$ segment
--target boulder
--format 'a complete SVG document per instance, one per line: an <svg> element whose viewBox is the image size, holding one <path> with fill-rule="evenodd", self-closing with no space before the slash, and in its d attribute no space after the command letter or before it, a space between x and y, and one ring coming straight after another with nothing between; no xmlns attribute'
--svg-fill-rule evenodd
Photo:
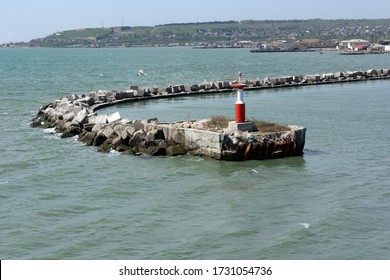
<svg viewBox="0 0 390 280"><path fill-rule="evenodd" d="M97 134L93 141L93 145L95 146L99 146L103 144L107 139L105 135L101 132L98 134Z"/></svg>
<svg viewBox="0 0 390 280"><path fill-rule="evenodd" d="M90 106L94 105L95 101L94 98L87 96L86 97L78 99L77 102L77 104L83 104L90 107Z"/></svg>
<svg viewBox="0 0 390 280"><path fill-rule="evenodd" d="M297 76L293 76L292 78L292 81L298 83L300 82L305 78L301 75Z"/></svg>
<svg viewBox="0 0 390 280"><path fill-rule="evenodd" d="M144 90L144 96L151 96L151 90L148 88Z"/></svg>
<svg viewBox="0 0 390 280"><path fill-rule="evenodd" d="M118 149L122 150L122 149L124 145L123 145L124 143L121 137L114 137L116 138L112 139L111 144L111 148L117 150L118 146L122 146ZM127 148L125 148L127 151L128 146Z"/></svg>
<svg viewBox="0 0 390 280"><path fill-rule="evenodd" d="M95 124L93 123L87 123L83 125L83 129L86 131L91 132L93 127L94 127Z"/></svg>
<svg viewBox="0 0 390 280"><path fill-rule="evenodd" d="M315 78L311 75L306 75L304 78L305 81L309 83L313 83L311 82L315 81Z"/></svg>
<svg viewBox="0 0 390 280"><path fill-rule="evenodd" d="M180 92L186 92L186 86L185 85L181 85L179 86Z"/></svg>
<svg viewBox="0 0 390 280"><path fill-rule="evenodd" d="M376 76L377 76L378 73L377 70L373 69L371 69L367 71L367 75L371 77Z"/></svg>
<svg viewBox="0 0 390 280"><path fill-rule="evenodd" d="M140 121L139 120L135 120L129 128L128 131L132 136L136 131L140 131L144 129L144 124Z"/></svg>
<svg viewBox="0 0 390 280"><path fill-rule="evenodd" d="M60 103L55 109L56 115L63 115L71 111L71 105L69 103L65 102L64 103Z"/></svg>
<svg viewBox="0 0 390 280"><path fill-rule="evenodd" d="M158 94L159 90L159 88L155 86L153 86L150 90L151 94L156 95Z"/></svg>
<svg viewBox="0 0 390 280"><path fill-rule="evenodd" d="M185 86L184 84L184 91L188 93L191 92L191 85L186 84Z"/></svg>
<svg viewBox="0 0 390 280"><path fill-rule="evenodd" d="M286 84L287 82L287 78L285 77L280 77L279 80L281 84Z"/></svg>
<svg viewBox="0 0 390 280"><path fill-rule="evenodd" d="M353 77L357 77L361 76L361 77L365 76L365 73L362 71L354 71L353 73Z"/></svg>
<svg viewBox="0 0 390 280"><path fill-rule="evenodd" d="M321 79L326 81L334 79L334 77L335 77L333 73L329 73L325 74L322 74Z"/></svg>
<svg viewBox="0 0 390 280"><path fill-rule="evenodd" d="M223 81L218 81L215 83L217 88L219 89L223 89L224 88L223 85Z"/></svg>
<svg viewBox="0 0 390 280"><path fill-rule="evenodd" d="M72 124L68 126L64 132L61 136L61 138L72 137L81 133L82 132L82 128L78 125L76 124ZM69 124L68 122L67 124Z"/></svg>
<svg viewBox="0 0 390 280"><path fill-rule="evenodd" d="M217 86L213 83L209 82L202 82L204 83L200 84L200 89L208 90L213 89L217 88L215 87Z"/></svg>
<svg viewBox="0 0 390 280"><path fill-rule="evenodd" d="M93 132L96 134L98 134L102 132L105 126L102 125L102 124L96 123L98 124L95 124L91 130Z"/></svg>
<svg viewBox="0 0 390 280"><path fill-rule="evenodd" d="M114 95L115 99L118 100L122 100L124 97L123 92L115 92Z"/></svg>
<svg viewBox="0 0 390 280"><path fill-rule="evenodd" d="M87 116L88 118L88 113L86 109L84 109L80 111L72 121L72 123L78 123L82 125L86 123L88 119Z"/></svg>
<svg viewBox="0 0 390 280"><path fill-rule="evenodd" d="M271 78L270 77L270 81L271 85L279 85L280 83L280 79L275 77Z"/></svg>
<svg viewBox="0 0 390 280"><path fill-rule="evenodd" d="M104 134L104 135L107 139L112 138L114 137L112 136L117 136L117 135L114 130L110 125L109 125L105 127L102 133Z"/></svg>
<svg viewBox="0 0 390 280"><path fill-rule="evenodd" d="M182 91L180 87L180 85L174 85L172 88L173 93L178 93Z"/></svg>
<svg viewBox="0 0 390 280"><path fill-rule="evenodd" d="M121 135L120 134L124 129L125 131L125 126L124 126L119 122L116 123L111 125L112 126L114 130L117 135Z"/></svg>
<svg viewBox="0 0 390 280"><path fill-rule="evenodd" d="M270 85L271 83L271 79L268 77L264 77L266 78L262 79L262 84L265 85Z"/></svg>
<svg viewBox="0 0 390 280"><path fill-rule="evenodd" d="M165 140L165 138L164 133L162 129L154 129L150 131L149 131L146 136L146 140L148 141L159 140Z"/></svg>
<svg viewBox="0 0 390 280"><path fill-rule="evenodd" d="M121 117L119 112L115 112L117 113L114 113L110 115L107 116L107 122L110 123L111 123L121 120Z"/></svg>
<svg viewBox="0 0 390 280"><path fill-rule="evenodd" d="M229 82L228 81L224 81L223 84L223 89L231 89L232 88Z"/></svg>
<svg viewBox="0 0 390 280"><path fill-rule="evenodd" d="M75 115L73 112L70 112L63 115L63 120L66 122L70 122L74 119Z"/></svg>
<svg viewBox="0 0 390 280"><path fill-rule="evenodd" d="M167 146L165 150L166 157L167 156L174 156L183 155L187 153L187 151L185 147L183 145L175 143L176 142L167 142Z"/></svg>
<svg viewBox="0 0 390 280"><path fill-rule="evenodd" d="M107 101L107 99L106 95L98 95L97 97L96 95L94 99L99 102L104 103L108 102Z"/></svg>
<svg viewBox="0 0 390 280"><path fill-rule="evenodd" d="M138 149L138 151L144 154L150 155L153 156L159 156L166 155L166 142L163 140L157 140L153 141L143 141L139 144Z"/></svg>
<svg viewBox="0 0 390 280"><path fill-rule="evenodd" d="M128 119L121 119L120 123L124 125L131 125L132 123L132 121Z"/></svg>
<svg viewBox="0 0 390 280"><path fill-rule="evenodd" d="M118 143L120 144L116 145L115 150L119 152L124 152L129 150L129 148L126 144L122 143Z"/></svg>
<svg viewBox="0 0 390 280"><path fill-rule="evenodd" d="M127 90L123 92L122 91L123 97L124 98L132 98L136 95L136 91L134 90Z"/></svg>
<svg viewBox="0 0 390 280"><path fill-rule="evenodd" d="M98 124L106 124L107 122L108 116L106 115L97 115L95 119L94 120L95 123Z"/></svg>
<svg viewBox="0 0 390 280"><path fill-rule="evenodd" d="M174 90L172 86L168 86L170 87L167 87L165 91L169 94L175 93L174 92Z"/></svg>
<svg viewBox="0 0 390 280"><path fill-rule="evenodd" d="M262 86L261 82L258 78L255 82L254 80L254 86L258 87Z"/></svg>
<svg viewBox="0 0 390 280"><path fill-rule="evenodd" d="M130 138L128 146L131 148L137 148L144 139L145 136L142 131L138 131Z"/></svg>
<svg viewBox="0 0 390 280"><path fill-rule="evenodd" d="M200 90L200 88L198 84L193 85L191 87L191 91L195 92Z"/></svg>
<svg viewBox="0 0 390 280"><path fill-rule="evenodd" d="M142 89L137 90L139 91L135 91L135 96L138 97L143 97L144 95L144 90Z"/></svg>
<svg viewBox="0 0 390 280"><path fill-rule="evenodd" d="M96 136L96 134L92 132L85 131L83 132L78 135L78 139L83 142L87 145L89 145L89 146L93 144L94 139Z"/></svg>
<svg viewBox="0 0 390 280"><path fill-rule="evenodd" d="M127 131L127 128L124 129L118 133L119 137L123 140L124 143L128 143L132 135Z"/></svg>

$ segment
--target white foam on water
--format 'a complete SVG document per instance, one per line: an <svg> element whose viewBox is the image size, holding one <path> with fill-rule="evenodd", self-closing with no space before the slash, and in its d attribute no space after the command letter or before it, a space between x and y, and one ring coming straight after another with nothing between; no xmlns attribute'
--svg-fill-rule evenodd
<svg viewBox="0 0 390 280"><path fill-rule="evenodd" d="M307 229L311 226L310 225L309 223L300 223L298 224L302 226L306 229Z"/></svg>
<svg viewBox="0 0 390 280"><path fill-rule="evenodd" d="M45 128L47 129L43 129L43 133L50 134L56 134L55 128Z"/></svg>
<svg viewBox="0 0 390 280"><path fill-rule="evenodd" d="M113 156L117 156L121 154L121 153L115 150L111 149L109 153L109 154Z"/></svg>

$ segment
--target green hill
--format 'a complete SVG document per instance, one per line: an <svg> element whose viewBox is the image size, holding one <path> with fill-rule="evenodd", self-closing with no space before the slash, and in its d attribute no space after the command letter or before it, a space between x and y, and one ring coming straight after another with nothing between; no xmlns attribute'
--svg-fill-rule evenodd
<svg viewBox="0 0 390 280"><path fill-rule="evenodd" d="M212 22L190 23L176 23L153 26L126 26L106 28L88 28L58 32L43 38L31 40L27 45L31 47L116 47L170 45L198 45L202 43L207 44L230 44L243 40L256 42L278 40L298 40L316 38L325 41L349 39L355 38L378 41L384 39L388 39L390 35L390 19L325 20L321 19L312 19L310 20L271 20L261 21L255 20Z"/></svg>

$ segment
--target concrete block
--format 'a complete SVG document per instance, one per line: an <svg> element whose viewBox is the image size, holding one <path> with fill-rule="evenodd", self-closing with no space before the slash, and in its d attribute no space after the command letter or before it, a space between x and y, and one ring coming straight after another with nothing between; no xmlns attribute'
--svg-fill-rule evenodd
<svg viewBox="0 0 390 280"><path fill-rule="evenodd" d="M256 130L256 125L252 122L246 122L238 123L234 121L230 121L228 124L228 130L231 131L246 131L250 132Z"/></svg>
<svg viewBox="0 0 390 280"><path fill-rule="evenodd" d="M121 120L121 117L119 112L115 112L117 113L114 113L110 115L107 116L107 120L109 124L110 123Z"/></svg>
<svg viewBox="0 0 390 280"><path fill-rule="evenodd" d="M95 121L96 124L106 124L107 122L107 117L109 116L105 115L97 115Z"/></svg>
<svg viewBox="0 0 390 280"><path fill-rule="evenodd" d="M86 123L88 114L87 110L84 109L80 111L73 120L72 123L75 122L81 124L82 124Z"/></svg>

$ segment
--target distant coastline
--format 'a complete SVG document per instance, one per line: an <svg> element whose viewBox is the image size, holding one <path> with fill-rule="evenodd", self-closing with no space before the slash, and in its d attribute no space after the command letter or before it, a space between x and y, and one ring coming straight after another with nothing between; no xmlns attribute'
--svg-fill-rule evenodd
<svg viewBox="0 0 390 280"><path fill-rule="evenodd" d="M105 28L86 28L56 32L43 38L34 39L28 42L12 42L1 44L0 48L17 48L26 47L35 48L39 47L56 48L101 48L124 47L160 47L188 46L201 49L206 48L257 48L263 44L272 45L276 42L284 41L289 43L298 45L300 49L319 48L328 48L336 45L338 41L354 38L368 39L371 43L389 39L390 19L325 20L321 19L311 19L309 20L266 20L262 21L254 20L210 22L186 23L176 23L152 26L120 26Z"/></svg>

